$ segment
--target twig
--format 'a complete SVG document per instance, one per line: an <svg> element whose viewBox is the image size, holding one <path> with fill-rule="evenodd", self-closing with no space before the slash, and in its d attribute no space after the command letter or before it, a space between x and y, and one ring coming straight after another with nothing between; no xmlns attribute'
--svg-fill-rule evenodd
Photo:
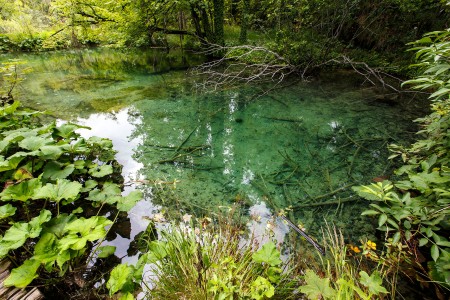
<svg viewBox="0 0 450 300"><path fill-rule="evenodd" d="M194 132L197 130L198 126L196 126L187 137L179 146L175 151L176 152L178 152L184 145L185 144L186 144Z"/></svg>
<svg viewBox="0 0 450 300"><path fill-rule="evenodd" d="M346 189L347 189L355 184L356 183L351 183L330 192L316 197L315 196L313 200L319 200L328 197L332 196Z"/></svg>
<svg viewBox="0 0 450 300"><path fill-rule="evenodd" d="M301 208L310 207L320 206L335 205L339 205L346 202L352 202L358 200L358 198L350 197L346 198L337 200L322 202L311 203L301 204L296 205L291 208L294 210L296 210Z"/></svg>
<svg viewBox="0 0 450 300"><path fill-rule="evenodd" d="M286 118L272 117L263 116L261 117L266 119L278 121L293 122L303 122L303 118L295 119L290 118Z"/></svg>

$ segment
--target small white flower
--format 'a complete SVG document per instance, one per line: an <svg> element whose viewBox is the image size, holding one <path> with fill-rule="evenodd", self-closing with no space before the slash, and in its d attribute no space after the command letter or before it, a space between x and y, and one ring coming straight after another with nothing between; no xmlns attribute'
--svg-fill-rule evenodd
<svg viewBox="0 0 450 300"><path fill-rule="evenodd" d="M157 213L153 215L152 219L153 221L158 223L163 222L165 222L166 221L164 216L163 213Z"/></svg>
<svg viewBox="0 0 450 300"><path fill-rule="evenodd" d="M186 214L182 216L182 218L185 223L189 223L191 221L192 215Z"/></svg>

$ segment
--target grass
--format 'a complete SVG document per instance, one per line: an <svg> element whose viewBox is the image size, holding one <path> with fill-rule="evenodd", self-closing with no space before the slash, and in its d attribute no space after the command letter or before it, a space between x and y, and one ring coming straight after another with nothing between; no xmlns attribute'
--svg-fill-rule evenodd
<svg viewBox="0 0 450 300"><path fill-rule="evenodd" d="M217 221L216 225L209 223L211 219L201 219L189 224L183 223L177 225L173 224L167 229L161 232L162 240L165 244L166 256L150 267L150 275L146 278L147 286L146 294L148 299L264 299L292 299L296 298L293 292L294 281L290 278L288 270L282 270L283 263L280 259L280 253L271 241L260 248L256 241L251 238L244 243L240 229L227 222L231 219Z"/></svg>

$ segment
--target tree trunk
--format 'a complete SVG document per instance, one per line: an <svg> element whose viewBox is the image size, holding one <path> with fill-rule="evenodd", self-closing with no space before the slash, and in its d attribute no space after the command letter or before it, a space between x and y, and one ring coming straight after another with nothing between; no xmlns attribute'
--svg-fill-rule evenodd
<svg viewBox="0 0 450 300"><path fill-rule="evenodd" d="M249 14L250 0L242 0L243 8L242 7L241 20L241 26L239 41L242 44L246 44L247 42L247 34L248 24Z"/></svg>
<svg viewBox="0 0 450 300"><path fill-rule="evenodd" d="M214 37L213 42L216 44L220 45L224 45L224 0L213 0L214 14Z"/></svg>

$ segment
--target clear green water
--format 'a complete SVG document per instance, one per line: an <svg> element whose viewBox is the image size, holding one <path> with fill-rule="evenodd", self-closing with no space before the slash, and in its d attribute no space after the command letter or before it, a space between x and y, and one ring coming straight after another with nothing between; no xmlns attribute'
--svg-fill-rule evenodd
<svg viewBox="0 0 450 300"><path fill-rule="evenodd" d="M195 92L192 88L195 79L185 69L186 64L194 65L200 61L193 56L182 59L179 53L145 52L127 53L111 50L23 55L17 58L26 60L32 70L16 92L25 106L48 111L58 119L75 121L93 127L86 135L97 135L111 138L118 152L119 161L124 164L123 174L129 182L137 183L147 196L129 213L130 221L123 222L127 229L111 243L120 246L118 256L125 255L131 240L148 225L148 218L159 212L172 216L190 214L203 215L229 207L236 202L242 203L250 214L263 214L263 221L276 208L294 207L289 217L296 223L302 223L308 232L315 236L320 236L320 228L327 222L340 228L349 239L357 240L364 235L373 238L374 225L359 214L368 204L355 198L349 186L353 184L367 184L377 177L389 175L392 167L387 160L389 143L407 143L415 129L411 120L423 115L423 104L416 100L404 99L391 99L374 88L363 84L363 79L345 71L324 74L308 82L297 83L255 98L265 86L250 86L205 94ZM339 203L330 205L316 205L328 201ZM11 56L1 56L0 60L8 60Z"/></svg>

